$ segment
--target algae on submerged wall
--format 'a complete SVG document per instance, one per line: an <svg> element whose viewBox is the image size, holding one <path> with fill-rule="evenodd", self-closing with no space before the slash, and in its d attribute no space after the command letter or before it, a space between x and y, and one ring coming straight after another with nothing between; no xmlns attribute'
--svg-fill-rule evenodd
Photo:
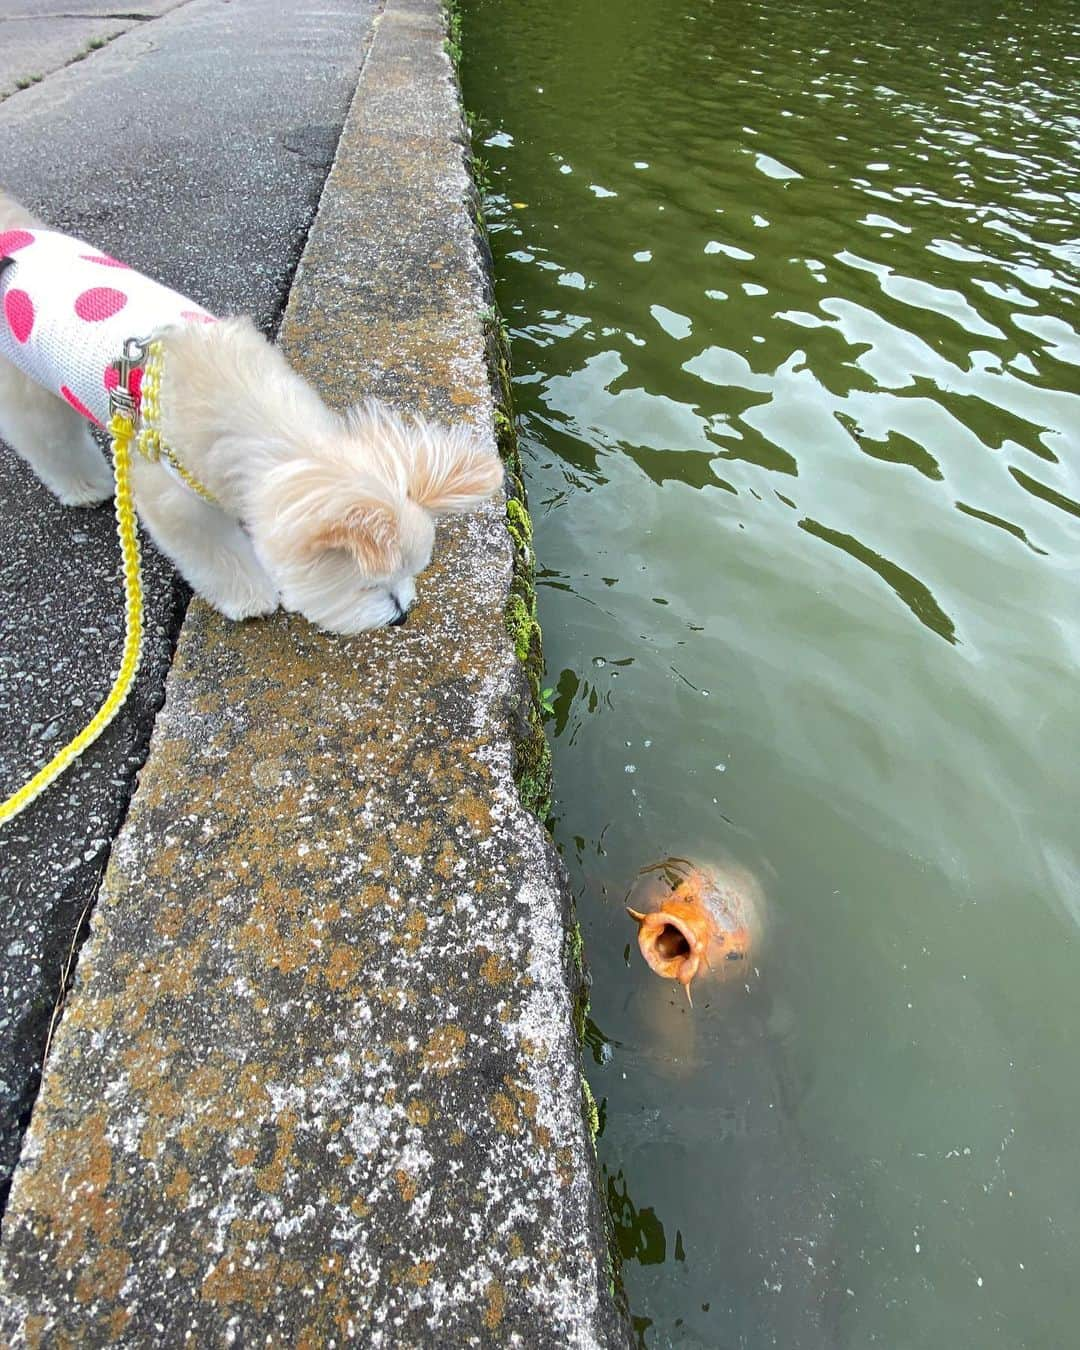
<svg viewBox="0 0 1080 1350"><path fill-rule="evenodd" d="M491 302L482 315L495 401L495 428L500 454L506 467L506 527L514 548L513 574L506 612L506 627L525 678L525 689L516 712L515 779L523 804L547 827L552 805L552 755L544 719L553 712L548 699L552 691L541 688L545 671L542 630L537 616L536 565L533 528L520 453L518 425L513 403L511 351L508 329L493 297L494 276L488 273L492 291ZM563 960L573 1001L574 1028L579 1048L584 1048L590 1001L590 981L574 896L566 886L568 910ZM476 154L475 119L465 106L469 161L475 192L472 213L482 253L491 262L490 242L484 212L484 196L490 185L485 161ZM607 1250L608 1291L629 1327L630 1319L620 1272L621 1258L611 1211L602 1198ZM601 1113L587 1078L582 1071L582 1111L592 1144L598 1195L606 1196L594 1148L601 1129ZM452 0L445 6L448 27L447 48L459 82L464 36L459 3Z"/></svg>

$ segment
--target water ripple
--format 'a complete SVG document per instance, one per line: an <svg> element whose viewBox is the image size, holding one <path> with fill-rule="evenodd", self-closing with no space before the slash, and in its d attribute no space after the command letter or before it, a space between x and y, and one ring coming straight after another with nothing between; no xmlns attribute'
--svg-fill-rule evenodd
<svg viewBox="0 0 1080 1350"><path fill-rule="evenodd" d="M830 1346L939 1344L954 1347L1073 1344L1080 1214L1075 1143L1060 1123L1080 1117L1072 1028L1080 1024L1080 943L1075 672L1080 660L1080 189L1080 21L1072 0L848 2L833 0L466 1L466 91L490 180L485 209L514 356L536 534L557 779L556 833L580 897L598 1025L589 1072L606 1121L602 1146L640 1344ZM742 1001L682 1006L636 962L619 901L640 866L671 854L735 863L756 873L768 895L761 973Z"/></svg>

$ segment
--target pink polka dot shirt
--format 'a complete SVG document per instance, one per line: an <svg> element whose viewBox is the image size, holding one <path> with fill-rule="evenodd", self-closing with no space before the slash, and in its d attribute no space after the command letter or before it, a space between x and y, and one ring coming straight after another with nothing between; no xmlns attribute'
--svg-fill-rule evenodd
<svg viewBox="0 0 1080 1350"><path fill-rule="evenodd" d="M214 322L213 316L193 302L76 239L52 231L17 229L0 232L0 356L64 399L82 415L103 426L109 418L109 390L117 381L110 364L122 355L126 339L146 340L170 325L189 321ZM141 371L132 372L131 392L137 397Z"/></svg>

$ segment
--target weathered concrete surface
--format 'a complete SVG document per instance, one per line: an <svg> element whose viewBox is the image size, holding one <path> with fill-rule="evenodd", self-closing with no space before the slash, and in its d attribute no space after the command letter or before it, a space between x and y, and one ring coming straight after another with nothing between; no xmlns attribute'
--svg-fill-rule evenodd
<svg viewBox="0 0 1080 1350"><path fill-rule="evenodd" d="M377 4L344 0L299 0L286 8L275 0L192 0L0 104L0 183L57 227L72 230L219 312L251 312L266 332L276 326L348 110ZM5 1194L37 1084L48 1025L79 918L92 901L149 741L188 592L146 541L147 640L138 681L120 717L71 771L0 835L0 1198ZM111 505L87 512L62 508L16 455L0 444L0 780L15 787L81 726L109 688L123 638L118 547Z"/></svg>
<svg viewBox="0 0 1080 1350"><path fill-rule="evenodd" d="M527 686L504 626L512 553L501 504L444 528L408 625L350 639L328 639L294 618L232 626L196 602L186 620L147 766L110 864L72 998L49 1063L6 1218L2 1253L3 1329L14 1343L479 1345L586 1346L626 1342L613 1302L573 1022L567 895L551 843L515 789L513 731ZM389 0L372 46L281 331L285 349L340 405L369 392L469 420L491 435L493 412L481 312L489 300L468 212L458 107L435 0Z"/></svg>
<svg viewBox="0 0 1080 1350"><path fill-rule="evenodd" d="M67 64L81 59L129 29L170 10L186 0L146 0L137 7L110 6L100 0L0 0L0 99L41 79Z"/></svg>

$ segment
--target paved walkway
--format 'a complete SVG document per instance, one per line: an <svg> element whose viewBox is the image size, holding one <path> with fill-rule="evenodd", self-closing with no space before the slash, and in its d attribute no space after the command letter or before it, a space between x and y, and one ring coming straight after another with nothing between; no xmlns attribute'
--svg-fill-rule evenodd
<svg viewBox="0 0 1080 1350"><path fill-rule="evenodd" d="M122 34L182 4L186 0L144 0L136 10L124 11L96 0L0 0L0 99L33 85L64 66L83 59Z"/></svg>
<svg viewBox="0 0 1080 1350"><path fill-rule="evenodd" d="M274 0L192 0L0 103L0 183L40 214L221 312L251 312L267 332L278 322L353 91L376 6L317 0L282 6ZM94 896L146 748L188 593L147 545L148 638L139 682L121 717L81 762L0 837L0 1174L0 1195L4 1194L33 1096L59 982L80 917ZM118 550L110 505L89 512L64 510L5 446L0 454L0 783L18 785L83 723L108 689L122 644L122 610ZM29 71L40 67L27 37L20 56ZM41 25L47 49L53 51L56 20ZM0 49L5 47L11 23L0 22Z"/></svg>

